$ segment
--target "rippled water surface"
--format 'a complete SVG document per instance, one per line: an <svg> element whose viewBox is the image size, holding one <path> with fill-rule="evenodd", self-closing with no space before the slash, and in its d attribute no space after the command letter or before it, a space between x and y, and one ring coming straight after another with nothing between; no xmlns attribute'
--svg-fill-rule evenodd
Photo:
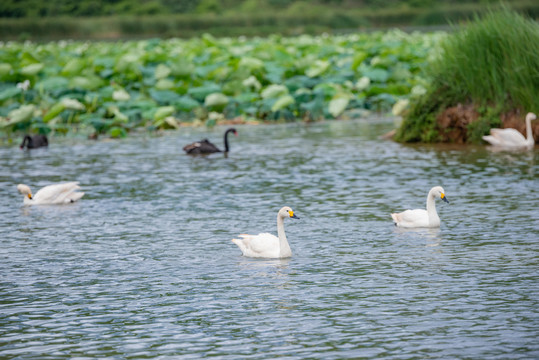
<svg viewBox="0 0 539 360"><path fill-rule="evenodd" d="M392 127L391 121L378 119L302 125L240 126L229 156L188 157L180 149L187 143L207 136L221 146L222 127L209 132L190 128L160 136L142 136L116 141L52 141L49 149L24 152L15 147L0 149L0 358L39 359L78 358L217 358L232 359L377 358L486 359L539 358L539 186L538 175L539 151L518 153L494 152L484 147L402 145L377 138ZM276 212L281 206L290 205L301 219L284 221L293 256L284 260L255 260L242 257L239 249L229 241L239 233L276 232ZM15 185L24 182L35 190L53 182L78 180L86 194L79 203L66 206L24 207ZM442 224L439 230L401 230L393 226L389 213L424 206L428 190L442 184L451 203L436 202Z"/></svg>

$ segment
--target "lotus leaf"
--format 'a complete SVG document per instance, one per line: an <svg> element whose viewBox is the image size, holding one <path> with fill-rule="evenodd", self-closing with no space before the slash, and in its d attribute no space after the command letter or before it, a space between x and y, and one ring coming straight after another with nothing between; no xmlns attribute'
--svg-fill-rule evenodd
<svg viewBox="0 0 539 360"><path fill-rule="evenodd" d="M342 114L348 105L349 103L349 99L344 97L340 97L333 99L329 102L328 111L335 118Z"/></svg>
<svg viewBox="0 0 539 360"><path fill-rule="evenodd" d="M287 107L295 102L295 100L292 96L288 95L284 95L277 99L277 101L272 105L271 109L273 112L281 110Z"/></svg>
<svg viewBox="0 0 539 360"><path fill-rule="evenodd" d="M315 77L319 76L324 73L328 69L330 65L329 61L316 60L313 65L308 68L305 72L305 74L309 77Z"/></svg>
<svg viewBox="0 0 539 360"><path fill-rule="evenodd" d="M31 119L33 115L36 108L33 104L29 104L27 105L23 105L18 108L13 110L8 114L9 124L12 125L17 123L26 121Z"/></svg>
<svg viewBox="0 0 539 360"><path fill-rule="evenodd" d="M2 78L8 75L12 72L13 68L9 63L0 63L0 77L2 77Z"/></svg>
<svg viewBox="0 0 539 360"><path fill-rule="evenodd" d="M115 90L112 95L113 100L118 101L126 101L130 100L131 97L129 93L123 89L117 89L119 90Z"/></svg>
<svg viewBox="0 0 539 360"><path fill-rule="evenodd" d="M175 83L172 80L168 79L159 79L155 85L155 88L159 90L170 90L174 88L175 87Z"/></svg>
<svg viewBox="0 0 539 360"><path fill-rule="evenodd" d="M180 97L174 102L174 106L178 108L179 110L188 112L200 106L200 103L189 96L185 95Z"/></svg>
<svg viewBox="0 0 539 360"><path fill-rule="evenodd" d="M167 77L171 74L171 69L167 66L163 64L159 64L155 69L155 78L159 79L163 79Z"/></svg>
<svg viewBox="0 0 539 360"><path fill-rule="evenodd" d="M221 93L213 93L211 94L210 94L205 98L204 105L208 107L219 106L226 105L229 101L229 100L227 96Z"/></svg>
<svg viewBox="0 0 539 360"><path fill-rule="evenodd" d="M154 115L154 120L161 120L173 114L175 110L173 106L165 106L163 107L159 107L156 111Z"/></svg>
<svg viewBox="0 0 539 360"><path fill-rule="evenodd" d="M22 92L22 90L18 87L14 86L9 88L8 88L0 92L0 102L2 102L6 100L14 97L21 94Z"/></svg>
<svg viewBox="0 0 539 360"><path fill-rule="evenodd" d="M286 86L277 84L272 84L267 87L262 91L261 95L263 99L269 99L278 98L288 94L289 92L288 88Z"/></svg>
<svg viewBox="0 0 539 360"><path fill-rule="evenodd" d="M72 76L75 75L80 74L85 67L85 61L79 58L75 58L68 61L61 71L62 75Z"/></svg>
<svg viewBox="0 0 539 360"><path fill-rule="evenodd" d="M40 91L47 91L47 92L55 90L63 89L67 88L69 84L69 80L63 77L57 76L46 78L36 83L35 88L40 89Z"/></svg>
<svg viewBox="0 0 539 360"><path fill-rule="evenodd" d="M28 65L20 69L20 73L27 76L32 76L36 75L43 69L45 65L41 63L36 63Z"/></svg>

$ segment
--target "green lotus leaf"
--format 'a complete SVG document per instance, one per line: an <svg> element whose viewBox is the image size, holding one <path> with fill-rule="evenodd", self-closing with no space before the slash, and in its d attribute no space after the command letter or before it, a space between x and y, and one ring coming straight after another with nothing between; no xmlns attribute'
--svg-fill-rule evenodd
<svg viewBox="0 0 539 360"><path fill-rule="evenodd" d="M80 74L85 67L85 62L84 60L79 58L74 58L76 59L72 59L66 63L61 72L61 74L71 76Z"/></svg>
<svg viewBox="0 0 539 360"><path fill-rule="evenodd" d="M351 67L354 71L355 70L368 58L368 53L364 51L357 51L353 58L351 65Z"/></svg>
<svg viewBox="0 0 539 360"><path fill-rule="evenodd" d="M36 83L35 88L38 89L46 91L51 91L55 90L68 88L69 84L69 80L63 77L57 76L52 76L54 77L49 77L42 80Z"/></svg>
<svg viewBox="0 0 539 360"><path fill-rule="evenodd" d="M159 64L155 69L155 78L158 79L163 79L167 77L172 73L171 69L167 66L163 64Z"/></svg>
<svg viewBox="0 0 539 360"><path fill-rule="evenodd" d="M63 98L61 101L61 102L65 107L67 109L72 110L76 110L81 111L86 109L84 105L79 101L76 99L67 98Z"/></svg>
<svg viewBox="0 0 539 360"><path fill-rule="evenodd" d="M204 105L208 107L226 105L229 101L228 97L225 95L221 93L214 93L210 94L205 98Z"/></svg>
<svg viewBox="0 0 539 360"><path fill-rule="evenodd" d="M179 61L179 62L171 64L170 67L171 72L173 76L180 77L184 77L189 76L194 73L194 72L196 68L194 64L190 62L184 61Z"/></svg>
<svg viewBox="0 0 539 360"><path fill-rule="evenodd" d="M264 66L264 62L256 58L250 57L242 57L238 65L239 68L246 68L250 70L254 70L263 68Z"/></svg>
<svg viewBox="0 0 539 360"><path fill-rule="evenodd" d="M119 90L115 90L112 94L112 99L116 101L126 101L130 100L131 96L130 95L126 90L122 89L117 89Z"/></svg>
<svg viewBox="0 0 539 360"><path fill-rule="evenodd" d="M379 68L373 68L364 72L363 75L367 77L372 81L383 83L384 83L388 80L389 76L389 72L387 70Z"/></svg>
<svg viewBox="0 0 539 360"><path fill-rule="evenodd" d="M6 63L0 63L0 77L3 77L10 74L11 73L13 69L11 65L12 64Z"/></svg>
<svg viewBox="0 0 539 360"><path fill-rule="evenodd" d="M113 127L108 131L109 135L113 138L122 138L127 136L127 132L124 128L116 126L114 127Z"/></svg>
<svg viewBox="0 0 539 360"><path fill-rule="evenodd" d="M155 88L159 90L169 90L174 88L175 87L175 83L172 80L164 78L159 80L158 80L156 84L155 83Z"/></svg>
<svg viewBox="0 0 539 360"><path fill-rule="evenodd" d="M41 63L36 63L28 65L20 69L20 73L27 76L33 76L39 73L43 69L45 65Z"/></svg>
<svg viewBox="0 0 539 360"><path fill-rule="evenodd" d="M22 93L22 91L20 88L16 87L10 87L0 92L0 102L2 102L6 100L14 97Z"/></svg>
<svg viewBox="0 0 539 360"><path fill-rule="evenodd" d="M174 113L175 109L173 106L166 106L157 108L154 114L154 120L161 120L167 117L172 115Z"/></svg>
<svg viewBox="0 0 539 360"><path fill-rule="evenodd" d="M288 94L289 92L288 88L286 86L277 84L272 84L267 87L262 91L261 95L263 99L269 99L278 98Z"/></svg>
<svg viewBox="0 0 539 360"><path fill-rule="evenodd" d="M89 90L95 90L101 87L103 83L101 79L96 76L74 76L69 82L69 87L72 88L79 88Z"/></svg>
<svg viewBox="0 0 539 360"><path fill-rule="evenodd" d="M179 110L188 112L200 106L200 103L189 96L187 95L181 97L176 101L174 102L174 106Z"/></svg>
<svg viewBox="0 0 539 360"><path fill-rule="evenodd" d="M276 102L272 105L271 110L274 112L281 110L289 106L290 105L295 103L295 99L290 95L286 95L282 96L275 101Z"/></svg>
<svg viewBox="0 0 539 360"><path fill-rule="evenodd" d="M349 103L349 98L344 97L340 97L338 98L332 99L329 103L328 108L328 112L335 118L342 114L348 105Z"/></svg>
<svg viewBox="0 0 539 360"><path fill-rule="evenodd" d="M21 105L20 107L9 112L8 116L7 116L9 120L9 125L11 125L29 120L32 118L35 110L35 105L31 104L26 104L28 105Z"/></svg>
<svg viewBox="0 0 539 360"><path fill-rule="evenodd" d="M172 91L168 90L159 90L151 89L149 92L150 96L156 101L160 104L171 104L176 102L180 99L180 95Z"/></svg>
<svg viewBox="0 0 539 360"><path fill-rule="evenodd" d="M56 117L66 109L65 105L60 101L52 106L44 115L42 120L46 123Z"/></svg>
<svg viewBox="0 0 539 360"><path fill-rule="evenodd" d="M316 60L313 65L306 70L305 73L308 77L315 77L319 76L325 72L326 72L330 65L330 61Z"/></svg>
<svg viewBox="0 0 539 360"><path fill-rule="evenodd" d="M218 85L213 83L212 85L211 83L206 85L198 87L191 88L188 90L188 94L192 96L194 98L200 101L204 101L206 97L210 94L218 92L221 92L221 87Z"/></svg>

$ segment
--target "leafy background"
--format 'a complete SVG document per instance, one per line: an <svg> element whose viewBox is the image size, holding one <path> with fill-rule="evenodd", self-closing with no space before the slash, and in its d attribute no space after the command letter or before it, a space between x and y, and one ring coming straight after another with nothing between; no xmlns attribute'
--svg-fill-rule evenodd
<svg viewBox="0 0 539 360"><path fill-rule="evenodd" d="M283 121L295 119L313 120L340 117L345 111L364 110L387 110L412 96L425 93L421 71L429 57L435 56L440 39L446 36L442 33L407 33L395 31L364 34L253 38L215 38L210 35L189 39L155 39L121 42L92 42L64 41L41 44L13 42L4 43L0 48L0 126L5 139L15 132L65 133L72 132L86 135L107 134L113 137L123 136L137 128L156 129L177 127L182 123L204 124L211 126L226 119L238 121Z"/></svg>

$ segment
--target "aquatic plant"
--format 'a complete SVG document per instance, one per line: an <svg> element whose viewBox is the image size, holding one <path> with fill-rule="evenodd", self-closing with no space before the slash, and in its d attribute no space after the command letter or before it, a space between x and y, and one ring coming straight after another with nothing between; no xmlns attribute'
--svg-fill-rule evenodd
<svg viewBox="0 0 539 360"><path fill-rule="evenodd" d="M474 120L464 123L462 137L469 142L477 142L492 127L499 126L501 114L510 111L518 111L524 114L530 111L539 111L537 96L539 92L539 26L536 22L508 9L497 11L490 11L483 17L476 16L475 20L442 41L440 55L426 67L426 76L430 83L427 94L413 101L410 111L397 132L396 140L408 142L415 141L431 142L440 140L443 132L453 130L442 127L439 120L442 113L449 108L462 104L472 104L476 113ZM477 120L480 124L473 124Z"/></svg>
<svg viewBox="0 0 539 360"><path fill-rule="evenodd" d="M13 42L0 43L0 133L21 132L103 134L120 138L136 128L153 129L176 128L182 123L206 124L210 126L224 119L241 119L245 121L310 120L339 117L346 111L357 109L388 110L397 100L408 97L414 87L421 87L421 69L443 34L408 34L398 31L363 34L254 38L215 38L209 35L187 40L177 39L162 40L158 39L121 42L90 42L64 41L41 44Z"/></svg>

